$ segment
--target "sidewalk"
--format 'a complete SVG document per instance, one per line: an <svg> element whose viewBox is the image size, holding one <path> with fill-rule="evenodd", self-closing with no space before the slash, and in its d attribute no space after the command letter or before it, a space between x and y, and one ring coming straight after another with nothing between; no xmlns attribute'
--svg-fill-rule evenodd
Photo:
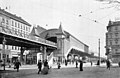
<svg viewBox="0 0 120 78"><path fill-rule="evenodd" d="M23 69L21 70L28 69L38 69L37 65L35 64L33 65L22 65L20 66L20 70ZM77 66L74 64L68 64L66 67L65 64L61 64L61 68L75 68ZM97 66L97 65L93 63L93 65L91 66L91 64L89 63L84 63L83 66L84 67L93 67ZM7 65L6 68L6 70L14 70L14 69L13 65L10 69ZM51 68L57 68L57 64L52 64L54 65L50 65ZM101 62L100 67L106 67L106 63L102 63ZM111 65L113 66L117 66L119 65L115 63L113 64ZM79 63L78 66L79 68Z"/></svg>
<svg viewBox="0 0 120 78"><path fill-rule="evenodd" d="M32 64L34 65L22 65L20 66L20 70L23 69L21 70L28 69L38 69L37 64ZM74 64L68 64L66 67L65 64L61 64L61 68L72 68L77 66ZM7 65L6 67L6 70L14 70L14 66L12 65L10 69ZM84 63L84 67L88 67L91 66L90 63ZM52 64L54 65L50 65L51 68L57 68L57 64ZM78 66L79 68L79 63ZM95 66L97 65L92 65Z"/></svg>
<svg viewBox="0 0 120 78"><path fill-rule="evenodd" d="M84 63L84 71L80 72L82 71L79 71L79 68L75 68L75 64L68 64L67 66L63 65L61 65L61 69L57 69L57 65L52 65L52 69L50 71L48 75L37 74L38 70L36 65L23 65L20 67L20 71L18 72L12 68L5 68L8 69L9 69L9 70L5 71L2 71L0 74L0 78L119 78L120 76L119 71L120 73L120 69L117 64L113 64L113 66L113 67L112 68L111 66L111 70L106 69L106 64L104 63L101 64L100 67L94 64L93 65L92 67L90 63ZM116 66L118 67L114 67L115 66ZM11 71L10 69L12 69Z"/></svg>

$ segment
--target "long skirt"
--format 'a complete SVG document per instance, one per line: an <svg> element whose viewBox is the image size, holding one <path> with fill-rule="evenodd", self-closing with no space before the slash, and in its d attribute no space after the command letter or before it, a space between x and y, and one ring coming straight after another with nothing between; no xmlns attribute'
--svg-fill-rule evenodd
<svg viewBox="0 0 120 78"><path fill-rule="evenodd" d="M42 70L42 72L41 70L42 74L46 75L47 74L48 74L49 69L46 65Z"/></svg>

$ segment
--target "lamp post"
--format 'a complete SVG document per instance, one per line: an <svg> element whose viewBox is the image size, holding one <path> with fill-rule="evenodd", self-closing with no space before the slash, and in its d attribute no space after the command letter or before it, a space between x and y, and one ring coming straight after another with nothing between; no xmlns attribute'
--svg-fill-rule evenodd
<svg viewBox="0 0 120 78"><path fill-rule="evenodd" d="M99 57L99 66L100 64L100 60L101 62L100 57L100 38L99 40L99 49L98 47L99 51L98 55Z"/></svg>
<svg viewBox="0 0 120 78"><path fill-rule="evenodd" d="M3 41L3 52L4 56L3 54L4 65L3 66L5 71L5 48L6 40L4 36Z"/></svg>

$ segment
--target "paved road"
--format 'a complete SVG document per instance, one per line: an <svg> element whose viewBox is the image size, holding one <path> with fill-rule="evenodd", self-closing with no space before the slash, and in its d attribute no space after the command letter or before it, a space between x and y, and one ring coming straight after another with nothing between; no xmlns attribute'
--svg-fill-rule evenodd
<svg viewBox="0 0 120 78"><path fill-rule="evenodd" d="M2 77L1 75L1 78L120 78L120 68L118 66L114 66L110 69L112 70L105 69L107 68L104 66L98 67L100 66L96 66L90 67L90 66L88 67L84 67L84 71L79 71L79 70L78 68L70 67L59 69L55 68L51 69L49 74L47 75L37 74L37 69L21 69L20 72L16 72L16 70L6 71L6 73L1 73Z"/></svg>

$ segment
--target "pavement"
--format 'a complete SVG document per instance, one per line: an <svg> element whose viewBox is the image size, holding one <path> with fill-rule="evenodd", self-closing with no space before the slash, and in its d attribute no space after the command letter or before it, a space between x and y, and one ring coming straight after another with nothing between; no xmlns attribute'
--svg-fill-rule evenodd
<svg viewBox="0 0 120 78"><path fill-rule="evenodd" d="M20 66L20 70L29 69L37 69L37 65L35 64L31 65L22 65ZM65 64L61 64L61 68L68 68L75 67L75 64L68 64L66 67ZM12 65L10 69L9 66L6 66L6 70L14 70L14 66ZM57 64L52 64L54 65L50 65L51 68L57 68ZM90 65L90 63L84 63L84 67L89 67ZM94 63L93 66L96 66ZM104 64L100 65L103 66L103 65ZM79 65L78 64L78 66L79 66ZM1 69L2 71L2 68Z"/></svg>
<svg viewBox="0 0 120 78"><path fill-rule="evenodd" d="M49 71L49 74L47 75L37 74L37 72L38 70L36 65L23 65L20 67L20 71L18 72L12 68L8 68L7 66L6 71L2 71L2 73L0 70L0 78L120 78L120 69L117 64L112 64L112 66L110 70L108 69L106 69L106 64L104 63L99 66L96 66L94 63L92 67L90 64L91 63L84 63L84 71L79 71L79 68L75 68L75 65L73 64L68 64L67 66L63 65L61 65L61 69L57 69L57 65L52 65L52 67Z"/></svg>
<svg viewBox="0 0 120 78"><path fill-rule="evenodd" d="M24 70L25 69L37 69L37 65L35 64L31 65L22 65L21 64L20 69ZM65 64L61 64L61 68L69 68L76 67L76 65L74 64L68 64L66 67ZM83 67L91 67L91 63L84 63ZM6 70L14 70L14 66L13 65L10 69L7 65L6 68ZM57 64L52 64L54 65L50 65L51 68L57 68ZM100 66L102 67L106 67L106 63L101 63ZM97 66L94 62L92 66L92 67L96 67ZM112 64L113 66L117 66L119 64ZM79 67L79 64L78 65Z"/></svg>

